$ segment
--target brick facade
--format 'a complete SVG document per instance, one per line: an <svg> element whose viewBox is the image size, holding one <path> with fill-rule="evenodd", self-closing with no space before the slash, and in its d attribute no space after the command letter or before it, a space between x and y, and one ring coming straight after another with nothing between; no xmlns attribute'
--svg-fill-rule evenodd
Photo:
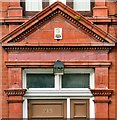
<svg viewBox="0 0 117 120"><path fill-rule="evenodd" d="M116 103L117 87L117 81L116 83L117 75L117 61L116 63L117 55L117 49L116 45L117 37L117 17L115 17L117 14L117 2L107 2L103 1L100 3L96 0L95 1L95 6L93 9L93 17L85 17L60 2L57 2L53 4L31 18L24 17L22 13L23 9L20 5L20 1L18 0L15 2L0 2L1 10L0 22L2 23L0 27L1 31L0 36L1 40L0 45L0 118L22 118L23 110L22 112L23 97L26 91L26 90L22 88L22 73L25 68L52 68L55 61L59 59L64 62L66 68L93 68L95 72L95 89L91 90L94 97L95 109L95 118L117 118L116 110L117 102ZM62 40L56 40L53 38L54 34L54 28L58 27L62 28L62 33L63 37ZM78 15L82 18L77 19Z"/></svg>

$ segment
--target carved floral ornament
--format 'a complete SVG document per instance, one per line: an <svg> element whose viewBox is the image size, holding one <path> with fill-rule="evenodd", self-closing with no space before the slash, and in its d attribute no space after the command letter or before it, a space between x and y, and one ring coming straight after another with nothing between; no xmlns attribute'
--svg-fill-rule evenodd
<svg viewBox="0 0 117 120"><path fill-rule="evenodd" d="M100 46L102 47L98 46L92 46L94 45L90 46L76 46L78 47L74 46L69 46L68 44L68 47L66 43L65 46L4 46L4 49L7 51L20 51L18 50L23 51L38 51L53 50L58 50L56 51L65 50L111 50L112 49L112 45L111 47L109 46Z"/></svg>
<svg viewBox="0 0 117 120"><path fill-rule="evenodd" d="M6 89L5 92L7 95L8 96L23 96L25 94L26 90L27 89Z"/></svg>
<svg viewBox="0 0 117 120"><path fill-rule="evenodd" d="M113 91L114 90L108 89L92 89L90 90L94 97L95 96L106 96L110 97L112 95Z"/></svg>

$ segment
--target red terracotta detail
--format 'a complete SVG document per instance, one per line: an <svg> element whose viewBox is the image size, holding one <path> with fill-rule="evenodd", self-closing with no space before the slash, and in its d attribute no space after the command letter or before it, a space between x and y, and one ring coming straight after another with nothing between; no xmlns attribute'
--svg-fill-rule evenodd
<svg viewBox="0 0 117 120"><path fill-rule="evenodd" d="M106 16L107 18L108 14L108 8L105 6L99 6L97 7L98 6L94 7L93 14L94 17L99 16L103 17Z"/></svg>
<svg viewBox="0 0 117 120"><path fill-rule="evenodd" d="M111 96L113 92L113 90L107 89L91 89L91 94L92 92L93 96Z"/></svg>
<svg viewBox="0 0 117 120"><path fill-rule="evenodd" d="M23 103L23 100L7 100L9 104L10 103Z"/></svg>
<svg viewBox="0 0 117 120"><path fill-rule="evenodd" d="M26 18L22 15L20 5L20 0L18 0L16 5L14 2L0 2L1 10L1 16L0 20L1 24L1 37L7 35L1 39L0 58L0 88L2 91L5 90L6 95L2 93L0 97L1 98L0 105L0 118L19 118L21 119L23 115L22 106L23 108L23 96L25 92L16 90L22 88L22 70L26 68L32 69L40 68L44 69L49 68L53 68L54 62L58 59L65 63L65 68L81 68L87 69L89 68L94 69L94 74L95 86L94 90L91 90L94 96L94 100L95 118L104 118L106 119L117 118L116 109L117 104L116 99L116 81L117 75L116 58L117 48L115 45L116 39L111 36L115 36L117 39L117 17L115 17L116 11L117 2L105 2L105 0L101 1L99 6L98 0L95 1L95 7L93 10L94 15L91 17L84 17L77 12L59 2L57 2L50 6L45 9L30 19L30 17ZM59 26L63 28L63 39L59 41L53 40L53 29L55 26ZM19 71L15 77L13 71L17 69ZM81 19L77 21L76 19L76 15L81 16ZM12 31L11 32L11 28L16 30ZM108 103L112 102L112 104ZM104 32L107 31L108 33Z"/></svg>
<svg viewBox="0 0 117 120"><path fill-rule="evenodd" d="M60 2L55 2L54 4L48 7L41 12L36 15L26 22L4 37L2 38L2 42L8 43L11 42L15 42L20 41L31 34L38 29L43 25L52 19L53 17L58 15L58 14L68 21L70 23L75 26L75 27L81 29L79 30L84 31L88 34L95 39L97 39L99 41L109 43L113 43L115 42L115 38L111 37L113 36L108 36L108 33L107 33L103 31L99 28L93 24L80 14L77 12L76 12L70 8ZM81 16L81 19L78 21L76 20L76 16ZM24 28L26 29L23 29Z"/></svg>
<svg viewBox="0 0 117 120"><path fill-rule="evenodd" d="M8 17L22 17L22 8L20 7L16 7L12 6L14 7L9 7L8 10Z"/></svg>
<svg viewBox="0 0 117 120"><path fill-rule="evenodd" d="M112 101L108 99L106 100L93 100L95 104L96 103L110 103Z"/></svg>
<svg viewBox="0 0 117 120"><path fill-rule="evenodd" d="M5 50L11 51L20 50L24 50L22 51L27 50L37 50L35 51L40 50L111 50L115 45L114 43L110 44L105 44L101 43L103 44L99 43L101 44L95 43L85 43L81 42L79 43L75 42L69 43L69 40L68 43L59 43L59 45L56 41L56 43L52 42L54 43L50 43L50 41L49 41L45 43L44 42L42 43L43 42L39 43L35 43L31 44L31 43L26 44L26 43L15 44L15 46L12 45L14 44L11 44L7 43L9 44L4 44L3 42L2 46L6 49Z"/></svg>
<svg viewBox="0 0 117 120"><path fill-rule="evenodd" d="M6 61L6 65L9 67L13 67L17 66L24 67L32 67L30 66L36 67L40 67L38 66L45 67L53 67L55 61ZM107 61L88 61L90 60L86 61L87 60L83 61L62 61L65 65L67 67L95 67L102 66L107 67L111 66L111 62Z"/></svg>
<svg viewBox="0 0 117 120"><path fill-rule="evenodd" d="M26 90L27 89L8 89L4 90L7 95L10 96L23 96L25 94Z"/></svg>

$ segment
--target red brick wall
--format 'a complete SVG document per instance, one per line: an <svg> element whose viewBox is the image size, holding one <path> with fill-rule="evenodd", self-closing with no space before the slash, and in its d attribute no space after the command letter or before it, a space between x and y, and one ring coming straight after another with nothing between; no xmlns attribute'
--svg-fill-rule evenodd
<svg viewBox="0 0 117 120"><path fill-rule="evenodd" d="M115 104L115 96L116 98L115 93L116 87L115 89L116 81L116 77L117 79L116 74L117 74L116 69L117 69L116 64L116 57L115 59L116 55L116 49L113 49L109 54L109 60L112 61L112 65L109 70L109 89L113 89L114 91L114 92L111 99L112 101L109 105L109 117L111 118L115 118L116 113L115 109L116 105L115 106L116 102Z"/></svg>
<svg viewBox="0 0 117 120"><path fill-rule="evenodd" d="M115 67L115 112L117 111L117 54L115 54L115 62L116 60ZM116 45L115 53L117 53L117 47ZM116 117L117 119L117 114L115 113L115 119Z"/></svg>
<svg viewBox="0 0 117 120"><path fill-rule="evenodd" d="M8 118L8 101L7 103L8 98L4 91L6 89L8 89L8 69L5 64L5 62L7 59L7 53L3 48L2 51L2 117L5 118L5 117Z"/></svg>
<svg viewBox="0 0 117 120"><path fill-rule="evenodd" d="M112 61L112 65L109 69L109 71L108 72L107 68L103 68L104 72L106 69L106 72L103 77L104 77L103 83L104 82L106 87L109 87L109 89L113 89L114 91L112 98L110 98L112 102L107 107L106 105L107 109L109 106L109 114L108 114L110 118L117 118L117 114L115 113L117 110L117 104L116 100L117 100L115 95L117 95L117 69L117 48L109 52L109 56L106 52L98 51L93 51L81 52L83 51L78 52L74 51L74 53L70 51L62 52L64 51L58 52L54 52L50 51L46 52L15 52L16 53L11 52L7 57L7 51L6 53L4 49L2 49L0 45L0 119L1 117L5 117L7 118L9 116L8 112L8 101L7 103L8 98L3 89L7 89L8 87L12 87L14 81L11 80L12 75L7 77L8 73L8 69L5 65L5 61L9 59L10 60L22 60L26 61L31 60L41 60L46 61L47 57L50 60L58 60L56 59L67 60L73 59L82 60L108 60ZM8 14L8 7L10 4L10 7L16 6L20 6L20 4L16 2L15 3L1 2L0 1L0 6L1 14L0 19L3 23L0 27L0 38L10 32L18 26L17 22L12 23L12 20L6 24L6 22L4 25L4 20L8 20L7 16ZM47 30L49 28L51 28L51 30L55 27L55 23L50 23L52 24L47 24L44 29L45 31L38 32L38 34L34 34L30 36L29 37L28 42L35 42L37 37L44 41L45 36L49 38L48 41L51 42L53 35L53 31L51 31L51 37ZM100 21L102 22L98 22L99 27L106 31L112 35L117 38L117 25L109 23L105 23L105 20ZM86 35L84 38L84 34L82 35L77 31L77 37L75 31L68 34L67 31L63 33L66 37L65 40L69 40L69 42L73 42L73 38L76 39L80 34L80 38L82 37L82 40L78 40L77 42L86 42L86 39L89 43L91 39L88 39ZM111 3L113 2L109 3L105 3L108 8L109 15L117 14L117 2ZM75 30L74 28L64 22L58 23L56 23L56 26L59 25L63 27L64 25L64 29ZM21 68L19 71L20 76L17 76L19 79L18 83L20 88L21 86ZM19 118L22 114L21 108L21 105L19 105L17 110L19 110ZM112 21L116 22L117 18L111 16L112 20ZM9 13L11 20L13 16L13 11ZM9 76L15 68L9 70ZM20 19L22 15L20 11L19 10L20 16L16 19ZM10 106L13 111L17 109L14 107ZM97 17L96 22L101 18ZM97 105L99 108L95 108L99 110L100 108L100 104L99 106ZM97 78L97 84L100 82ZM23 42L27 42L26 38ZM14 114L9 114L12 116L14 116ZM99 77L98 73L96 77L98 77ZM106 76L106 73L110 73L108 74ZM99 115L104 115L103 113ZM58 41L54 41L55 43ZM46 39L45 42L47 42ZM98 69L95 70L98 71Z"/></svg>
<svg viewBox="0 0 117 120"><path fill-rule="evenodd" d="M2 48L0 43L0 120L2 117Z"/></svg>

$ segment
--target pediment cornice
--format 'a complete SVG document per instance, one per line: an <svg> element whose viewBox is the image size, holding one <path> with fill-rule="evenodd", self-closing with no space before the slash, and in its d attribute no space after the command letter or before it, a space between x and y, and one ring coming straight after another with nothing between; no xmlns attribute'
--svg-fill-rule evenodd
<svg viewBox="0 0 117 120"><path fill-rule="evenodd" d="M48 46L50 45L46 46L28 46L26 45L22 46L18 46L10 45L12 46L8 45L10 46L6 45L8 46L3 46L5 50L10 52L11 51L20 51L18 50L23 51L29 51L27 52L32 51L54 51L52 50L57 51L61 51L65 50L63 51L68 50L66 51L71 50L79 51L83 50L82 51L87 50L91 51L89 50L107 50L107 51L111 50L113 46L101 46L103 45L99 46L92 46L94 45L90 46L92 45L88 46L83 45L85 46L82 45L82 46L76 44L75 46L65 46L67 45L63 46L64 45L60 46ZM87 43L86 45L88 45Z"/></svg>
<svg viewBox="0 0 117 120"><path fill-rule="evenodd" d="M76 12L69 7L65 5L60 2L55 2L55 3L45 9L41 12L37 14L29 20L20 26L10 33L4 37L2 39L2 43L14 43L19 42L24 39L31 34L40 28L49 21L58 15L62 17L68 22L74 26L78 29L85 33L86 33L92 38L99 42L106 43L115 43L115 39L107 33L103 31L99 28L93 24L80 14ZM80 16L80 19L77 19L78 16Z"/></svg>

